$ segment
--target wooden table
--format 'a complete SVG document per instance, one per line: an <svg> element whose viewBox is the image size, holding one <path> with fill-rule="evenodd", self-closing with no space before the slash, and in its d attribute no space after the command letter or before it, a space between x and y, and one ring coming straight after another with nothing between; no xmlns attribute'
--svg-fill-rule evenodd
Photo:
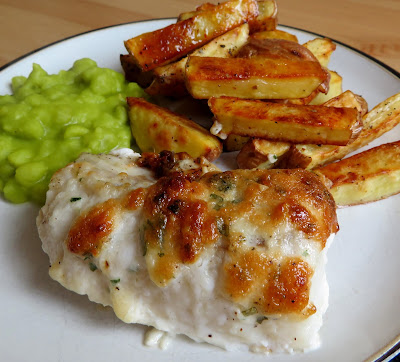
<svg viewBox="0 0 400 362"><path fill-rule="evenodd" d="M203 0L85 0L0 0L0 67L18 57L37 48L60 39L82 32L110 25L152 18L175 17L181 12L193 10ZM295 0L277 0L278 4L279 23L296 27L315 32L348 44L382 61L399 72L400 70L400 0L338 0L332 1L310 0L303 1ZM216 4L216 0L207 0Z"/></svg>

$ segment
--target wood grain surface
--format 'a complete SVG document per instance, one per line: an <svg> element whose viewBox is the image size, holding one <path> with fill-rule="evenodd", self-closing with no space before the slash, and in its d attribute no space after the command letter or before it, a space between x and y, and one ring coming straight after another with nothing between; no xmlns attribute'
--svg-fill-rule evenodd
<svg viewBox="0 0 400 362"><path fill-rule="evenodd" d="M24 54L47 44L78 33L110 25L153 18L175 17L181 12L193 10L202 0L37 0L0 0L0 67ZM279 23L296 27L315 32L348 44L380 60L400 72L400 0L337 0L333 1L319 0L277 0ZM207 0L214 3L218 1Z"/></svg>

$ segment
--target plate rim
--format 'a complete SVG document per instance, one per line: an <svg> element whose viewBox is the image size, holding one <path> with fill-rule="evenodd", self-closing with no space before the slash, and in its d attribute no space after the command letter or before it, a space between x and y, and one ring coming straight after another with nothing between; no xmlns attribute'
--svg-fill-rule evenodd
<svg viewBox="0 0 400 362"><path fill-rule="evenodd" d="M0 67L0 72L24 59L25 58L47 48L59 43L84 35L94 32L126 25L140 23L151 22L155 21L176 20L176 17L166 17L164 18L155 18L126 22L115 24L93 29L68 36L42 46L20 56L1 66ZM336 40L335 38L329 37L319 33L301 28L283 24L278 24L278 26L281 26L321 37L326 37L330 39L334 42L340 45L357 53L383 67L384 68L400 80L400 71L396 70L382 61L356 48L341 41Z"/></svg>

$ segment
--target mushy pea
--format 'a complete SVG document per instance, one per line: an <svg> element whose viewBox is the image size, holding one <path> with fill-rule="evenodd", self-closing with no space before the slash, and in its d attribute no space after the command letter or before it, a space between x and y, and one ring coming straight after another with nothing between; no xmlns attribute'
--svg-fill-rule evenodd
<svg viewBox="0 0 400 362"><path fill-rule="evenodd" d="M135 83L127 83L123 75L110 69L99 68L93 60L83 59L76 61L69 71L61 71L57 74L49 75L37 64L33 64L33 70L28 77L19 76L12 79L12 95L0 96L0 189L7 200L16 203L31 201L43 204L50 179L54 172L74 160L83 152L99 153L108 152L112 149L130 146L131 136L126 107L126 96L144 97L144 91Z"/></svg>

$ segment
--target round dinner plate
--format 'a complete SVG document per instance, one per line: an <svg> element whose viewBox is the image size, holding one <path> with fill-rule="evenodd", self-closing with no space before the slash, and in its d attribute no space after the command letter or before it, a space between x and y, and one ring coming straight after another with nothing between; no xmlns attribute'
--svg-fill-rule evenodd
<svg viewBox="0 0 400 362"><path fill-rule="evenodd" d="M268 356L241 352L228 352L207 344L198 344L184 337L177 337L172 340L169 349L163 351L143 346L143 337L147 327L125 324L116 318L112 310L92 303L86 297L72 293L48 277L48 258L42 250L35 223L38 208L30 204L12 205L0 199L0 285L0 354L3 361L119 361L233 361L309 361L362 361L381 350L375 357L383 359L389 343L396 344L400 330L400 194L378 202L338 210L340 229L328 253L327 277L330 288L329 305L321 332L322 346L317 350L301 354ZM57 42L14 61L0 70L0 94L10 93L10 81L13 76L30 74L32 63L39 63L49 74L70 68L75 60L85 57L93 58L99 65L120 71L119 54L126 53L123 42L131 37L169 25L175 19L160 19L113 26L79 35ZM400 74L385 65L339 42L328 67L343 76L343 90L349 89L365 98L371 108L388 97L400 91ZM399 126L370 144L367 148L400 139ZM296 34L301 44L319 35L281 25L280 29Z"/></svg>

